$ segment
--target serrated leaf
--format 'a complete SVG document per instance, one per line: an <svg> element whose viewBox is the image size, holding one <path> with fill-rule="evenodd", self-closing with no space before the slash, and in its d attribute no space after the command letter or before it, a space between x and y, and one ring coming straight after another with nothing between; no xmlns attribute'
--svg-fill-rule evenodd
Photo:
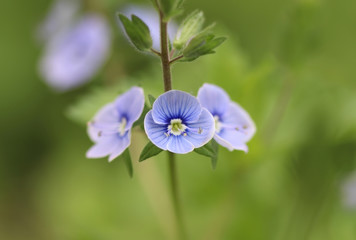
<svg viewBox="0 0 356 240"><path fill-rule="evenodd" d="M163 150L154 145L152 142L149 142L144 148L141 153L140 155L139 162L141 162L152 157L157 155L161 152L163 151Z"/></svg>
<svg viewBox="0 0 356 240"><path fill-rule="evenodd" d="M152 48L152 40L148 26L138 17L135 15L131 15L131 20L124 15L123 14L119 14L119 18L123 25L126 33L132 43L138 50L142 51L146 51Z"/></svg>
<svg viewBox="0 0 356 240"><path fill-rule="evenodd" d="M122 154L119 158L123 160L127 169L128 173L131 178L133 177L133 167L130 153L128 147Z"/></svg>
<svg viewBox="0 0 356 240"><path fill-rule="evenodd" d="M150 94L149 93L148 98L150 103L153 108L153 104L155 101L156 100L155 97L154 97Z"/></svg>

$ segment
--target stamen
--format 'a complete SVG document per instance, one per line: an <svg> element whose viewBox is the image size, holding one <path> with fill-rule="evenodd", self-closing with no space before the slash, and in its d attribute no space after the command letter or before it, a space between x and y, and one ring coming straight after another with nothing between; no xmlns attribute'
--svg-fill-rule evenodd
<svg viewBox="0 0 356 240"><path fill-rule="evenodd" d="M184 133L187 128L188 127L184 124L183 124L181 119L173 119L170 121L170 125L167 128L168 131L167 132L168 134L172 134L176 136L178 136Z"/></svg>
<svg viewBox="0 0 356 240"><path fill-rule="evenodd" d="M200 135L203 131L203 130L200 126L198 132Z"/></svg>
<svg viewBox="0 0 356 240"><path fill-rule="evenodd" d="M220 125L222 125L220 121L219 120L219 116L215 115L214 117L215 123L215 127L216 133L219 133L221 130L222 126Z"/></svg>
<svg viewBox="0 0 356 240"><path fill-rule="evenodd" d="M121 136L123 136L124 135L126 131L125 130L127 123L127 121L125 117L123 117L120 122L119 124L119 128L118 131L120 135Z"/></svg>

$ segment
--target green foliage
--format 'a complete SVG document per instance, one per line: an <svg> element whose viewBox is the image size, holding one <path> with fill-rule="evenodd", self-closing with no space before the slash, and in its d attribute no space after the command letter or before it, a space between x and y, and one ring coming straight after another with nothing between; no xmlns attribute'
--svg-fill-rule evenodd
<svg viewBox="0 0 356 240"><path fill-rule="evenodd" d="M185 0L157 0L153 2L156 7L157 5L156 3L158 3L158 8L161 10L164 16L164 19L167 21L171 18L176 16L182 13L182 9L181 8L184 1Z"/></svg>
<svg viewBox="0 0 356 240"><path fill-rule="evenodd" d="M181 50L189 40L201 31L205 20L203 12L198 10L195 10L189 15L184 19L179 28L177 34L173 43L174 48L178 50Z"/></svg>
<svg viewBox="0 0 356 240"><path fill-rule="evenodd" d="M184 57L180 60L183 61L192 61L204 55L215 53L214 49L223 43L226 39L225 37L221 37L215 38L216 37L212 34L199 34L191 40L186 48L184 49L183 54Z"/></svg>
<svg viewBox="0 0 356 240"><path fill-rule="evenodd" d="M134 15L131 16L132 21L130 21L127 17L122 14L119 14L119 18L123 25L126 33L132 43L138 50L142 51L146 51L151 49L152 45L152 39L150 33L150 31L148 27L141 19Z"/></svg>
<svg viewBox="0 0 356 240"><path fill-rule="evenodd" d="M150 104L151 104L151 107L153 107L153 104L155 101L156 100L155 97L153 97L150 93L148 96Z"/></svg>
<svg viewBox="0 0 356 240"><path fill-rule="evenodd" d="M140 155L139 162L141 162L152 157L157 155L161 152L163 151L163 150L154 145L152 142L147 142L149 143L145 146Z"/></svg>
<svg viewBox="0 0 356 240"><path fill-rule="evenodd" d="M183 21L179 28L175 39L173 43L173 46L177 51L176 55L182 54L180 61L192 61L204 55L215 53L213 50L224 42L227 39L224 37L217 37L212 33L212 29L215 25L214 23L203 29L203 27L205 20L204 15L202 11L196 10L186 17Z"/></svg>
<svg viewBox="0 0 356 240"><path fill-rule="evenodd" d="M203 146L199 148L195 148L194 151L199 154L210 158L211 160L212 168L215 169L217 164L218 154L218 145L214 139L210 141L210 142Z"/></svg>
<svg viewBox="0 0 356 240"><path fill-rule="evenodd" d="M140 117L133 125L133 127L140 126L143 128L144 120L145 117L149 110L150 112L151 108L146 104L145 103L144 108Z"/></svg>
<svg viewBox="0 0 356 240"><path fill-rule="evenodd" d="M120 160L121 158L124 162L127 169L128 173L131 178L133 177L133 169L131 157L128 147L119 157Z"/></svg>

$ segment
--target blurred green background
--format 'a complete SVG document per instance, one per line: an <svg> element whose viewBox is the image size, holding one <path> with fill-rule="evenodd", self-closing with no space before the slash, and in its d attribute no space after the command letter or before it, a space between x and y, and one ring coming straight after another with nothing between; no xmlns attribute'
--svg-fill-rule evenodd
<svg viewBox="0 0 356 240"><path fill-rule="evenodd" d="M223 0L217 1L187 0L184 7L189 12L197 8L204 10L208 22L217 22L217 31L229 38L213 55L205 56L192 63L177 64L173 69L174 87L194 94L205 81L224 87L233 100L241 104L250 114L257 126L257 133L249 144L249 154L221 148L217 169L212 171L209 160L194 153L178 157L178 173L184 219L190 239L297 240L356 240L356 207L345 206L345 195L342 190L344 179L356 169L356 0L261 0L241 1ZM62 94L54 93L38 75L38 62L44 48L35 41L35 32L52 2L44 0L2 1L0 9L0 190L0 239L55 239L85 240L110 239L177 239L170 199L167 165L165 153L138 165L137 158L147 140L140 129L134 131L135 141L131 147L135 170L133 180L128 177L123 162L116 160L109 164L106 159L85 159L85 153L92 144L86 134L85 115L80 109L85 101L92 101L88 111L94 113L104 100L113 99L117 93L134 84L142 85L146 92L158 96L162 91L159 62L152 57L141 55L130 47L116 24L115 12L130 1L116 0L92 0L92 4L105 13L112 26L113 42L111 58L99 74L87 86ZM150 3L143 0L135 3Z"/></svg>

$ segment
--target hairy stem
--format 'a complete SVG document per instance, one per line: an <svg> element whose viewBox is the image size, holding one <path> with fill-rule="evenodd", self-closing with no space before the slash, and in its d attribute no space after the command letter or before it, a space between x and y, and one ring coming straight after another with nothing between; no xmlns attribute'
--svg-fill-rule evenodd
<svg viewBox="0 0 356 240"><path fill-rule="evenodd" d="M168 22L164 21L164 17L162 12L160 12L160 26L161 46L161 58L163 74L164 86L164 90L167 91L171 90L172 88L171 74L170 63L169 53L168 40L167 28Z"/></svg>
<svg viewBox="0 0 356 240"><path fill-rule="evenodd" d="M171 72L170 63L171 65L170 58L169 46L168 35L167 30L168 22L164 20L163 14L160 10L160 29L161 47L161 51L160 55L161 59L163 75L164 87L164 91L166 92L173 89L172 88ZM179 239L185 239L185 233L182 221L180 206L179 196L178 192L178 182L175 157L174 153L168 152L168 160L170 180L173 201L173 205L176 218L177 226L179 233Z"/></svg>

